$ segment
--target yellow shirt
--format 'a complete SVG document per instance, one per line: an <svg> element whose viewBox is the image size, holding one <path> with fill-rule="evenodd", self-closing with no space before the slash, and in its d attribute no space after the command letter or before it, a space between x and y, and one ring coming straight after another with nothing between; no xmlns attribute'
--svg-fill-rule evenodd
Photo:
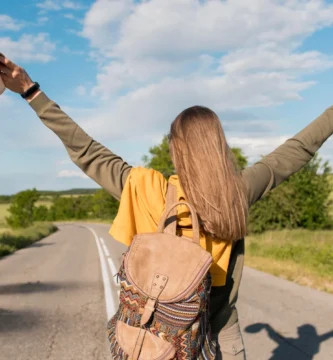
<svg viewBox="0 0 333 360"><path fill-rule="evenodd" d="M139 233L156 232L160 221L161 216L165 209L166 194L167 188L167 181L160 172L146 168L139 167L131 169L127 179L121 196L119 209L116 217L109 232L112 237L128 246L130 245L135 235ZM206 250L212 254L213 262L210 271L212 278L212 286L221 286L225 285L232 245L232 241L226 241L216 242L209 236L201 232L200 237L201 246ZM178 235L183 235L190 238L192 237L192 229L184 228L191 225L188 208L183 205L178 207ZM169 178L169 182L177 187L177 199L186 201L184 193L180 185L177 174ZM186 261L186 254L184 254L184 261Z"/></svg>

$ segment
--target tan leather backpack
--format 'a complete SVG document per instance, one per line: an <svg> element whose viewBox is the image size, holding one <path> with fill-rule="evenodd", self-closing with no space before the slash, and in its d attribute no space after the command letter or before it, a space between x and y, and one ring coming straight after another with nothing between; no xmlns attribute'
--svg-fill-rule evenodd
<svg viewBox="0 0 333 360"><path fill-rule="evenodd" d="M176 197L176 188L169 183L166 201L166 210L162 216L157 232L151 233L137 234L128 250L123 257L123 261L118 274L121 286L118 311L111 319L108 324L108 334L112 359L138 360L201 359L210 360L215 358L216 344L211 339L209 320L209 300L211 285L209 271L212 261L211 255L200 246L200 235L197 215L192 206L185 202L173 202ZM176 207L182 204L186 205L192 214L193 239L182 237L176 235L177 225Z"/></svg>

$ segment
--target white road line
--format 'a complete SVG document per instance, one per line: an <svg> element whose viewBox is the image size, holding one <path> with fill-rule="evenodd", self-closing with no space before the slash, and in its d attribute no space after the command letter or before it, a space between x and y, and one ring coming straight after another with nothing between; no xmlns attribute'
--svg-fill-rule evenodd
<svg viewBox="0 0 333 360"><path fill-rule="evenodd" d="M113 279L114 284L117 286L119 286L119 283L118 285L117 280L115 276L118 272L116 269L116 268L111 258L109 256L108 259L108 263Z"/></svg>
<svg viewBox="0 0 333 360"><path fill-rule="evenodd" d="M115 276L118 272L114 263L112 259L105 243L104 239L100 237L100 242L101 240L103 250L107 258L108 263L112 278L113 278L113 281L116 286L119 287L119 285Z"/></svg>
<svg viewBox="0 0 333 360"><path fill-rule="evenodd" d="M110 254L103 238L101 236L100 238L100 242L101 240L102 247L106 256L106 257L110 257Z"/></svg>
<svg viewBox="0 0 333 360"><path fill-rule="evenodd" d="M104 287L105 300L106 304L107 320L109 320L115 313L116 312L115 307L113 300L110 283L110 279L109 276L105 259L103 255L102 248L98 237L96 233L92 228L88 227L86 227L87 229L91 231L95 238L100 260L101 268L102 275Z"/></svg>

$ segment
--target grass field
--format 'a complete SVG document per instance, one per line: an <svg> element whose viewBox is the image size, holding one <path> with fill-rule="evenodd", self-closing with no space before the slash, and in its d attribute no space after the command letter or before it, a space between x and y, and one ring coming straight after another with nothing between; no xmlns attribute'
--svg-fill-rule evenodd
<svg viewBox="0 0 333 360"><path fill-rule="evenodd" d="M0 233L7 227L5 219L5 217L9 215L7 211L9 204L0 204Z"/></svg>
<svg viewBox="0 0 333 360"><path fill-rule="evenodd" d="M44 205L45 206L48 208L50 208L52 204L52 201L45 201L41 200L37 202L36 201L36 206Z"/></svg>
<svg viewBox="0 0 333 360"><path fill-rule="evenodd" d="M265 271L292 281L321 290L333 293L333 231L286 230L267 232L261 235L251 236L246 239L246 250L245 261L246 265L259 270Z"/></svg>

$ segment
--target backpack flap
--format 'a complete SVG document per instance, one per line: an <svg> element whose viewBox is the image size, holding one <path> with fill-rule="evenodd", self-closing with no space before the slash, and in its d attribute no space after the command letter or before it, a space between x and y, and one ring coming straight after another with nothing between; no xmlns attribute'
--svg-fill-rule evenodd
<svg viewBox="0 0 333 360"><path fill-rule="evenodd" d="M119 345L128 356L130 360L135 360L139 359L146 360L166 360L173 359L175 355L175 349L172 344L158 337L143 329L130 326L121 321L117 321L116 330L116 338Z"/></svg>
<svg viewBox="0 0 333 360"><path fill-rule="evenodd" d="M159 232L153 233L140 234L136 235L130 249L127 254L124 263L125 268L129 281L139 289L145 295L162 303L169 303L178 301L184 299L192 293L209 270L212 262L211 254L205 250L200 245L198 219L191 205L185 202L180 202L175 204L169 209L165 213L162 217ZM166 229L164 225L169 213L179 204L183 204L189 207L192 214L193 228L193 240L182 237L173 234L162 232ZM151 306L156 305L152 302ZM165 282L161 281L165 278Z"/></svg>
<svg viewBox="0 0 333 360"><path fill-rule="evenodd" d="M161 233L138 234L134 240L124 262L125 270L129 281L139 290L144 294L163 303L175 302L185 298L190 295L207 273L211 265L212 261L212 255L192 241L178 236ZM168 279L160 294L154 294L154 286L157 274Z"/></svg>

